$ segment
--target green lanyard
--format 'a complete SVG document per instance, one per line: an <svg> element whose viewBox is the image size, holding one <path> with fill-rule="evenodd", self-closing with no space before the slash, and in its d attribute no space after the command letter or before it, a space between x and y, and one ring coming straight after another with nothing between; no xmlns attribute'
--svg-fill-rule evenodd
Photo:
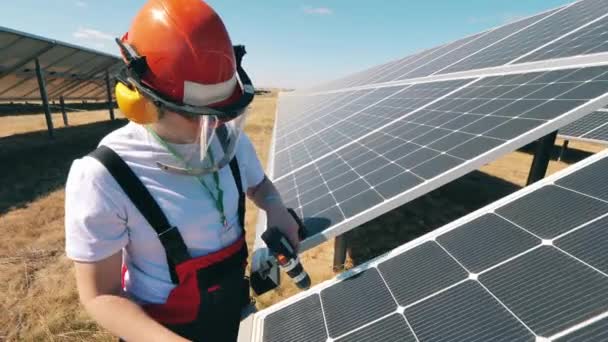
<svg viewBox="0 0 608 342"><path fill-rule="evenodd" d="M226 227L228 224L227 219L225 214L223 198L224 197L224 193L220 186L220 180L218 171L213 173L216 190L218 194L217 199L213 194L213 193L206 183L203 181L202 177L197 177L193 176L207 191L211 197L214 201L217 209L220 213L222 224ZM189 168L189 167L183 158L177 151L169 145L152 129L148 126L145 127L148 131L155 139L158 142L180 162L184 165L185 168ZM211 149L209 151L209 157L213 163L213 155Z"/></svg>

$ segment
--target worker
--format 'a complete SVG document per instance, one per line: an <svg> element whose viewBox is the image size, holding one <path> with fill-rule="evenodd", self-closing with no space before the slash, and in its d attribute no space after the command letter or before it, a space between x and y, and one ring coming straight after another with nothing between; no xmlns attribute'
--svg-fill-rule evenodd
<svg viewBox="0 0 608 342"><path fill-rule="evenodd" d="M139 11L127 33L117 41L126 65L117 77L116 99L120 109L130 121L127 125L107 135L94 152L72 163L66 186L65 210L66 254L74 262L77 287L81 302L86 310L99 325L125 341L236 341L242 311L250 303L248 283L245 276L247 248L244 238L245 196L266 212L269 225L279 227L294 246L298 246L298 225L283 203L274 185L265 175L251 141L243 132L248 107L254 96L253 86L241 64L245 51L243 47L233 47L225 26L216 12L202 0L151 0Z"/></svg>

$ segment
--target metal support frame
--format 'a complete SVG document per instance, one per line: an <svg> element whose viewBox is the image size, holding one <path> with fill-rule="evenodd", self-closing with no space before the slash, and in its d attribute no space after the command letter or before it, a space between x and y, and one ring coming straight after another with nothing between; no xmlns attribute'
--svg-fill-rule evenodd
<svg viewBox="0 0 608 342"><path fill-rule="evenodd" d="M562 146L560 150L560 155L559 153L558 161L561 161L568 148L569 144L569 140L564 140Z"/></svg>
<svg viewBox="0 0 608 342"><path fill-rule="evenodd" d="M0 50L4 50L5 51L14 46L20 42L24 39L26 38L22 36L16 36L17 38L9 43L9 44L2 46L0 46Z"/></svg>
<svg viewBox="0 0 608 342"><path fill-rule="evenodd" d="M347 251L347 238L345 233L336 237L334 241L334 254L333 267L335 271L343 270L346 261Z"/></svg>
<svg viewBox="0 0 608 342"><path fill-rule="evenodd" d="M71 75L73 74L74 70L78 70L82 65L90 64L90 60L86 59L86 60L73 66L67 70L64 71L64 74L69 75L71 76L68 78L53 78L49 80L47 80L48 82L47 86L49 86L53 88L54 89L60 86L62 86L61 83L58 86L56 81L69 82L73 79ZM24 95L27 96L36 90L34 89L35 90L30 90ZM48 94L52 97L53 97L53 94ZM78 52L82 52L84 51L80 51Z"/></svg>
<svg viewBox="0 0 608 342"><path fill-rule="evenodd" d="M88 72L82 74L77 78L73 80L64 86L62 86L50 95L54 97L68 94L72 91L77 88L81 88L87 86L91 83L91 79L101 72L109 68L118 62L113 59L104 63L100 63L95 67Z"/></svg>
<svg viewBox="0 0 608 342"><path fill-rule="evenodd" d="M0 92L0 96L28 82L34 78L28 73L21 73L20 76L24 76L24 78L16 83ZM65 72L63 73L55 73L50 80L47 74L46 83L47 89L52 88L52 83L57 79L64 79L71 74ZM65 55L46 65L46 69L49 70L49 68L54 66L62 62L66 59L71 57L79 52L79 50L75 50L67 55ZM29 95L32 91L28 90L27 92Z"/></svg>
<svg viewBox="0 0 608 342"><path fill-rule="evenodd" d="M65 103L64 98L62 95L60 98L60 104L63 120L64 124L66 127L69 126L68 119L66 111Z"/></svg>
<svg viewBox="0 0 608 342"><path fill-rule="evenodd" d="M110 114L111 121L115 119L114 111L114 107L112 94L112 90L109 72L106 69L105 74L105 80L107 91L107 95L108 107Z"/></svg>
<svg viewBox="0 0 608 342"><path fill-rule="evenodd" d="M77 95L77 97L88 98L96 98L91 94L96 94L101 93L103 96L107 92L105 80L105 76L101 84L95 83L91 83L92 87L84 92L80 92L87 87L83 87L81 90L72 92L70 95L73 96Z"/></svg>
<svg viewBox="0 0 608 342"><path fill-rule="evenodd" d="M555 131L537 140L536 145L536 149L526 185L532 184L544 178L546 174L551 156L552 151L557 137L557 131Z"/></svg>
<svg viewBox="0 0 608 342"><path fill-rule="evenodd" d="M35 58L35 66L36 72L40 93L41 98L46 120L48 131L50 138L54 138L53 129L53 125L50 108L48 100L45 82L43 71L40 65L38 58Z"/></svg>
<svg viewBox="0 0 608 342"><path fill-rule="evenodd" d="M45 47L40 49L34 53L18 62L18 63L1 72L0 73L0 79L14 72L25 65L33 60L37 61L39 56L45 53L53 48L56 44L57 43L50 43L45 46Z"/></svg>
<svg viewBox="0 0 608 342"><path fill-rule="evenodd" d="M95 89L91 92L85 96L83 96L84 98L99 99L104 97L105 96L107 92L105 84L104 85Z"/></svg>

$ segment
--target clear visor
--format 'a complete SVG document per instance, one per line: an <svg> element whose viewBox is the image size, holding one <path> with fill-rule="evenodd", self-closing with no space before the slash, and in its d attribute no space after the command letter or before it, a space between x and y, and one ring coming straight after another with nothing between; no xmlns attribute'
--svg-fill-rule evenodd
<svg viewBox="0 0 608 342"><path fill-rule="evenodd" d="M229 121L225 121L214 115L205 115L195 118L189 118L194 122L198 123L196 137L192 143L186 144L173 144L165 143L167 148L172 156L157 161L157 165L162 169L168 172L185 175L199 176L215 172L221 169L229 163L235 155L239 140L243 131L247 115L247 109L241 115Z"/></svg>

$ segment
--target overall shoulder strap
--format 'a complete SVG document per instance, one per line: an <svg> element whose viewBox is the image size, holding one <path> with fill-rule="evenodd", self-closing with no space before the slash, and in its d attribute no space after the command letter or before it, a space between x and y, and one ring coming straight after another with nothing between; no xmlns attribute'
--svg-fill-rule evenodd
<svg viewBox="0 0 608 342"><path fill-rule="evenodd" d="M235 181L237 189L239 195L238 202L238 209L239 223L243 231L243 235L245 235L245 217L246 205L245 201L246 191L243 187L239 164L237 158L236 153L232 159L229 164L230 166L231 172ZM225 125L222 125L217 131L219 139L222 141L223 145L227 144L228 136L227 138L228 133Z"/></svg>
<svg viewBox="0 0 608 342"><path fill-rule="evenodd" d="M236 156L234 156L230 163L230 168L234 179L236 184L239 195L238 202L238 210L239 222L244 234L245 228L245 204L246 197L245 189L243 188L240 170L238 161Z"/></svg>
<svg viewBox="0 0 608 342"><path fill-rule="evenodd" d="M155 231L165 250L166 254L172 281L178 284L178 279L175 266L191 258L182 237L177 228L171 225L161 209L148 190L142 182L120 156L110 148L102 145L89 155L103 164L121 187L125 193Z"/></svg>

